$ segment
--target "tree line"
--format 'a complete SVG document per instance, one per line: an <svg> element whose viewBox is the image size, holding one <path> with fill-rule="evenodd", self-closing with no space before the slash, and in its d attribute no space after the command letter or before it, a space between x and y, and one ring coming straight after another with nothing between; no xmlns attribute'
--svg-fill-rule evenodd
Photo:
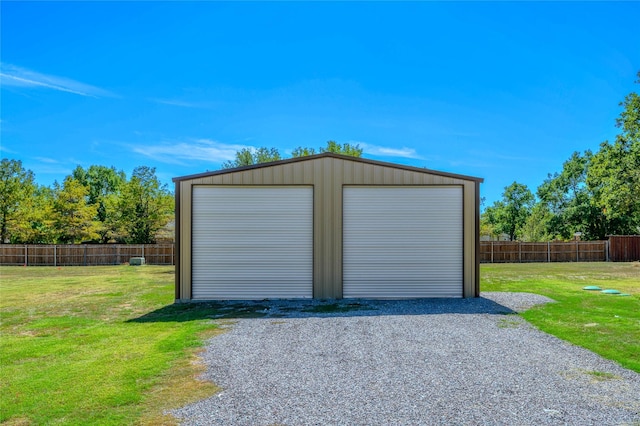
<svg viewBox="0 0 640 426"><path fill-rule="evenodd" d="M0 161L0 243L35 244L111 243L151 244L160 239L173 239L174 209L174 195L156 177L155 168L141 166L134 169L129 179L124 172L113 167L95 165L85 168L78 166L60 183L56 182L50 187L36 184L34 172L24 169L21 161L5 158ZM246 148L237 152L234 160L223 163L222 168L233 168L280 160L282 156L276 148ZM292 153L292 157L301 157L323 152L331 152L360 157L363 151L358 145L329 141L321 148L298 147Z"/></svg>
<svg viewBox="0 0 640 426"><path fill-rule="evenodd" d="M222 164L222 168L226 169L247 166L284 159L276 148L261 147L256 149L246 148L240 150L236 152L234 161L228 161ZM362 157L363 150L358 144L354 145L347 143L341 144L332 140L328 140L325 146L317 149L309 147L298 147L292 151L291 157L294 158L308 156L326 152L334 153L356 157Z"/></svg>
<svg viewBox="0 0 640 426"><path fill-rule="evenodd" d="M55 182L51 187L36 184L33 172L23 168L21 161L4 158L0 164L0 243L69 244L88 242L101 243L111 242L149 244L164 236L163 232L173 234L167 227L174 216L174 198L166 185L162 185L156 176L154 168L144 166L136 167L128 180L125 173L112 167L93 165L85 169L78 165L61 183ZM172 234L164 237L172 238Z"/></svg>
<svg viewBox="0 0 640 426"><path fill-rule="evenodd" d="M610 235L640 234L640 96L633 91L619 104L623 109L616 121L616 127L621 129L614 142L604 141L597 151L574 152L564 163L561 171L548 176L537 189L535 195L526 185L515 182L505 188L501 199L485 209L481 218L481 234L496 237L504 233L510 240L535 241L568 240L577 235L586 240L601 240ZM640 71L636 82L640 83Z"/></svg>

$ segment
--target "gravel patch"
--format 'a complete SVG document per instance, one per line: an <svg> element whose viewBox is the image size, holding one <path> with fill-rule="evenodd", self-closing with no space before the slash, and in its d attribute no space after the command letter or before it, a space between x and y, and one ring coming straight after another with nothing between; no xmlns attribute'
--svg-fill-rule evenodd
<svg viewBox="0 0 640 426"><path fill-rule="evenodd" d="M222 391L212 397L171 412L187 425L366 425L465 424L482 425L640 425L640 375L592 353L537 330L514 313L551 300L541 296L524 293L483 293L481 298L467 299L384 301L361 300L256 302L266 316L262 318L238 319L228 332L210 339L203 357L209 369L204 377L222 387Z"/></svg>

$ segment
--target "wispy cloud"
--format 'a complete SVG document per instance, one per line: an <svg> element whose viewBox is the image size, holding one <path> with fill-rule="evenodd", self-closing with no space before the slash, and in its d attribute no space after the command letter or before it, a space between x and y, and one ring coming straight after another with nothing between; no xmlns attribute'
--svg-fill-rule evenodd
<svg viewBox="0 0 640 426"><path fill-rule="evenodd" d="M8 153L13 154L15 154L19 152L7 147L6 144L2 143L4 144L0 144L0 155L4 156L5 155Z"/></svg>
<svg viewBox="0 0 640 426"><path fill-rule="evenodd" d="M116 95L106 90L70 79L51 75L47 75L19 67L10 64L0 63L0 85L5 86L9 86L33 88L42 88L65 92L88 97L115 97Z"/></svg>
<svg viewBox="0 0 640 426"><path fill-rule="evenodd" d="M376 156L389 157L401 158L418 159L425 159L417 153L415 149L406 147L387 147L374 145L362 142L349 142L350 143L359 145L363 149L365 153Z"/></svg>
<svg viewBox="0 0 640 426"><path fill-rule="evenodd" d="M25 160L25 167L33 171L36 176L48 175L52 175L62 180L72 172L72 164L79 164L72 159L67 158L58 160L47 157L35 156Z"/></svg>
<svg viewBox="0 0 640 426"><path fill-rule="evenodd" d="M40 162L45 163L52 164L56 164L60 163L59 161L51 158L43 157L34 157L34 159Z"/></svg>
<svg viewBox="0 0 640 426"><path fill-rule="evenodd" d="M185 141L173 143L168 142L157 145L147 146L135 146L131 148L134 152L164 163L186 165L188 161L199 161L213 163L219 163L225 161L234 159L236 152L244 148L253 148L245 145L226 144L207 139L197 139L195 140Z"/></svg>
<svg viewBox="0 0 640 426"><path fill-rule="evenodd" d="M167 105L188 108L208 108L212 106L208 103L187 101L176 99L166 99L152 98L151 101L162 104Z"/></svg>

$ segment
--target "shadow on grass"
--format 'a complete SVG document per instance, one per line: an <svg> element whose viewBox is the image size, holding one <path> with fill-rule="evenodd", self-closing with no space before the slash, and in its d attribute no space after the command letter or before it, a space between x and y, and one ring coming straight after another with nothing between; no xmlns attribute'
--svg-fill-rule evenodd
<svg viewBox="0 0 640 426"><path fill-rule="evenodd" d="M340 299L318 300L303 299L247 301L217 301L181 303L169 305L128 321L137 323L152 322L181 322L206 319L274 318L295 318L349 316L417 315L462 314L480 314L507 315L517 313L509 308L484 297L468 299L435 299L431 298L402 300Z"/></svg>

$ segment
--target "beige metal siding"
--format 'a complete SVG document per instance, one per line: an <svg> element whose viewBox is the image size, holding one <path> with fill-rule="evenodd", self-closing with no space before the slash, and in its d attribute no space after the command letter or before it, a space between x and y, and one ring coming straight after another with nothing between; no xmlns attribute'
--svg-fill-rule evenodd
<svg viewBox="0 0 640 426"><path fill-rule="evenodd" d="M479 282L475 282L479 277L479 269L476 269L476 242L479 238L479 223L476 218L476 187L475 182L466 181L464 185L463 218L464 224L464 297L475 297L479 296ZM479 197L478 200L478 210L479 208Z"/></svg>
<svg viewBox="0 0 640 426"><path fill-rule="evenodd" d="M462 187L440 186L378 186L374 187L345 187L343 195L344 202L343 245L343 273L344 297L381 298L454 297L463 296L463 270Z"/></svg>
<svg viewBox="0 0 640 426"><path fill-rule="evenodd" d="M181 285L180 292L182 300L189 300L192 298L191 293L191 255L192 251L191 247L192 227L191 229L192 219L191 213L192 211L192 204L191 200L192 190L192 186L190 181L179 182L180 188L180 203L179 208L181 221L175 225L181 230L179 234L180 238L179 243L180 247L178 251L180 258L178 263L180 266L178 273L181 278Z"/></svg>
<svg viewBox="0 0 640 426"><path fill-rule="evenodd" d="M475 218L476 182L459 177L445 176L418 170L403 170L397 174L398 168L388 165L373 164L353 159L324 157L308 159L295 163L268 165L260 168L196 177L176 182L180 187L180 210L181 214L180 233L180 293L182 299L191 299L191 199L191 186L196 185L313 185L314 198L313 245L314 255L313 276L314 298L342 297L342 193L344 185L462 185L464 194L463 230L464 246L464 297L474 297L478 281L474 258L476 227Z"/></svg>
<svg viewBox="0 0 640 426"><path fill-rule="evenodd" d="M192 299L253 299L276 298L312 298L312 273L313 255L312 250L313 192L311 187L233 186L194 186L193 191L192 282Z"/></svg>

